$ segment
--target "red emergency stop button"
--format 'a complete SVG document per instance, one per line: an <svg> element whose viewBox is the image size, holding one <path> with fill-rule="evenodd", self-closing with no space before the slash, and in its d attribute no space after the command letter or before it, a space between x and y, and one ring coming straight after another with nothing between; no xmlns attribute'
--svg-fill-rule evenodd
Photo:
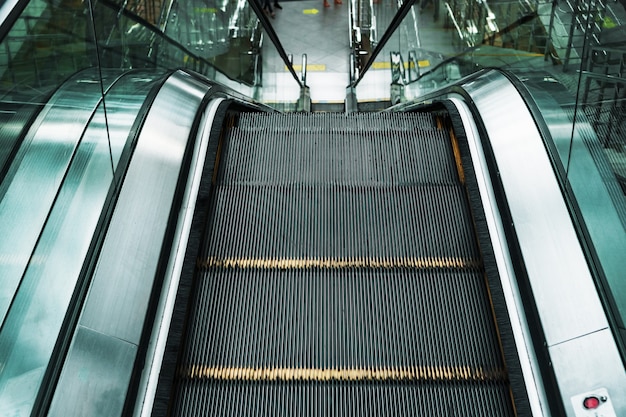
<svg viewBox="0 0 626 417"><path fill-rule="evenodd" d="M590 397L586 397L583 401L583 405L585 409L589 409L592 410L598 408L601 403L601 399L595 396L588 396Z"/></svg>

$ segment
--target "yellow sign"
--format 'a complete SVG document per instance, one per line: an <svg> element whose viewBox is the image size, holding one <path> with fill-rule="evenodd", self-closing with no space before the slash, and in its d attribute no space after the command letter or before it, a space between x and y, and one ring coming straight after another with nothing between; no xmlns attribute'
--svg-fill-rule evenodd
<svg viewBox="0 0 626 417"><path fill-rule="evenodd" d="M319 10L314 8L312 9L305 9L303 10L303 14L308 15L314 15L319 13Z"/></svg>

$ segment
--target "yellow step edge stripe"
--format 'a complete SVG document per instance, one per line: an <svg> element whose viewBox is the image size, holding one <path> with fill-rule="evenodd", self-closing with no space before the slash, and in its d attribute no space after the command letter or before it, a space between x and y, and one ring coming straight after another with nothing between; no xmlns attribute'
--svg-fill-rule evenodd
<svg viewBox="0 0 626 417"><path fill-rule="evenodd" d="M472 259L435 257L436 258L417 258L413 257L401 258L368 258L334 259L330 258L322 259L303 258L299 259L287 258L218 258L213 257L206 259L198 260L198 267L202 268L249 269L375 269L408 268L418 269L437 268L476 269L482 266L480 260Z"/></svg>
<svg viewBox="0 0 626 417"><path fill-rule="evenodd" d="M502 368L486 369L482 367L456 366L419 366L369 369L363 368L349 369L291 368L213 367L198 365L183 368L180 375L184 378L230 381L298 381L312 382L325 381L444 381L506 381L508 377L506 371Z"/></svg>

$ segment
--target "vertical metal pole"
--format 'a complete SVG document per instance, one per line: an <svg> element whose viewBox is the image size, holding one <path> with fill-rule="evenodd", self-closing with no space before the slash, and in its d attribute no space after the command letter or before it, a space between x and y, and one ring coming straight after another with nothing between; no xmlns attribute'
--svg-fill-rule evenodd
<svg viewBox="0 0 626 417"><path fill-rule="evenodd" d="M554 28L554 23L555 15L557 8L557 4L558 0L552 0L551 4L551 8L550 17L547 36L545 48L544 53L544 60L547 61L549 56L551 56L551 52L553 43L552 40L552 36ZM537 0L536 5L538 11L538 2Z"/></svg>

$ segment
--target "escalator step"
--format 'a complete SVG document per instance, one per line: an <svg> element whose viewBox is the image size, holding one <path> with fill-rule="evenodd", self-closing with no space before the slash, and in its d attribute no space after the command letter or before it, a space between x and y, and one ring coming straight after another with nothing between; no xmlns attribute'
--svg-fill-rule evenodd
<svg viewBox="0 0 626 417"><path fill-rule="evenodd" d="M314 369L318 370L359 369L466 369L481 375L495 372L503 367L499 354L492 349L497 342L481 271L476 269L448 268L400 269L378 268L342 269L329 267L299 270L279 269L208 268L203 273L196 297L207 302L195 311L190 322L190 337L203 342L187 351L184 362L187 374L195 365L200 376L209 368L229 369Z"/></svg>
<svg viewBox="0 0 626 417"><path fill-rule="evenodd" d="M176 415L188 416L199 415L241 416L370 416L481 417L511 417L515 415L508 399L509 394L506 386L498 384L473 385L462 382L451 382L444 384L429 381L417 384L397 382L392 384L374 383L307 383L265 382L243 383L235 381L218 384L207 384L191 381L184 384Z"/></svg>
<svg viewBox="0 0 626 417"><path fill-rule="evenodd" d="M405 123L389 121L387 125L373 123L371 115L346 116L256 115L255 122L249 121L253 117L249 114L238 126L232 129L225 143L224 155L217 184L252 184L256 185L305 184L342 184L348 186L383 184L388 186L414 184L453 184L458 182L455 164L450 157L450 142L446 131L437 126L437 120L430 115L417 117L413 124L405 114L400 119ZM292 125L291 116L308 123L302 126ZM323 130L323 124L327 119L335 125ZM240 125L253 125L246 128Z"/></svg>
<svg viewBox="0 0 626 417"><path fill-rule="evenodd" d="M206 259L342 259L346 260L364 258L376 259L423 258L459 259L478 262L479 254L473 235L469 213L463 202L463 190L460 186L346 187L342 186L306 187L294 185L256 187L246 185L217 187L215 194L214 216L209 246Z"/></svg>
<svg viewBox="0 0 626 417"><path fill-rule="evenodd" d="M204 250L197 262L197 280L187 327L187 342L179 358L178 387L172 415L252 415L371 416L375 415L460 417L465 416L514 416L508 377L502 357L465 188L459 177L447 126L436 113L386 114L242 114L226 134L211 204L211 217Z"/></svg>

